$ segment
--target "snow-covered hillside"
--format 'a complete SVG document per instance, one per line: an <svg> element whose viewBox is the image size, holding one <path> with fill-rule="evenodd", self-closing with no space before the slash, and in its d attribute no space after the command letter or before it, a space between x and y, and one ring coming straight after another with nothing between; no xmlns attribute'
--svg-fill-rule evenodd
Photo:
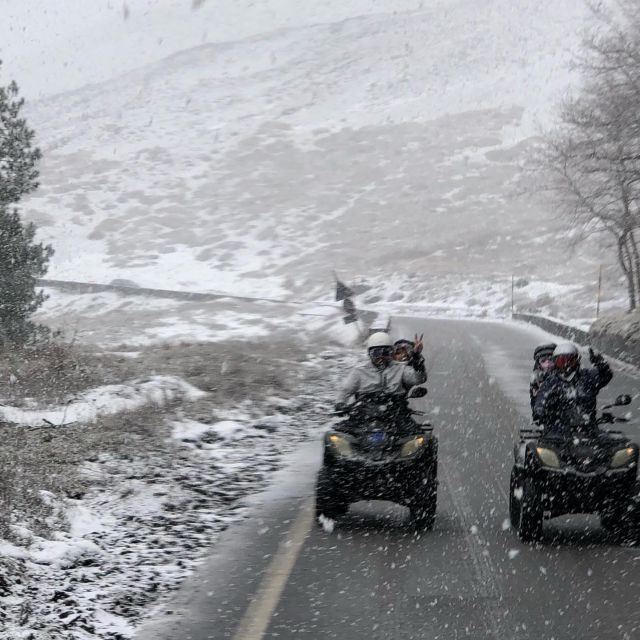
<svg viewBox="0 0 640 640"><path fill-rule="evenodd" d="M117 50L111 67L96 71L97 80L141 62L157 61L109 80L30 104L29 116L44 152L42 188L25 204L25 215L41 224L42 236L56 246L51 277L94 281L125 277L144 285L283 297L310 289L327 280L333 267L354 274L424 273L447 282L473 283L471 294L512 273L571 287L594 269L599 257L585 252L567 265L566 241L558 237L561 226L541 204L520 195L519 173L539 121L548 122L552 109L572 79L566 63L588 13L582 0L431 0L385 3L366 0L321 3L309 13L298 3L273 0L260 8L246 7L206 2L175 30L169 21L163 27L175 35L168 48L190 47L161 60L147 40L160 21L185 7L163 2L164 12L150 10L138 44L129 21L145 19L134 7L118 31L112 15L108 33L88 59L99 59L103 47ZM197 16L200 45L193 47L196 30L193 16ZM432 300L432 283L423 292Z"/></svg>
<svg viewBox="0 0 640 640"><path fill-rule="evenodd" d="M298 0L160 0L95 0L88 2L73 0L2 0L0 7L0 58L14 76L20 79L21 86L30 99L79 88L86 84L105 81L123 73L160 60L173 53L206 43L235 41L279 29L339 21L357 16L420 9L425 0L326 0L302 3ZM448 0L438 0L445 5Z"/></svg>

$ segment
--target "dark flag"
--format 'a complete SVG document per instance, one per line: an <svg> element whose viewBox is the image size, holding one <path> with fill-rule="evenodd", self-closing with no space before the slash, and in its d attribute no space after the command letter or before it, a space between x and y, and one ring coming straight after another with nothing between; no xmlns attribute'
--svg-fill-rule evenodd
<svg viewBox="0 0 640 640"><path fill-rule="evenodd" d="M353 301L350 297L345 297L343 303L343 307L345 315L343 319L345 324L349 324L357 321L358 317L358 312Z"/></svg>
<svg viewBox="0 0 640 640"><path fill-rule="evenodd" d="M350 298L354 295L352 290L346 285L342 282L336 278L336 301L344 300Z"/></svg>

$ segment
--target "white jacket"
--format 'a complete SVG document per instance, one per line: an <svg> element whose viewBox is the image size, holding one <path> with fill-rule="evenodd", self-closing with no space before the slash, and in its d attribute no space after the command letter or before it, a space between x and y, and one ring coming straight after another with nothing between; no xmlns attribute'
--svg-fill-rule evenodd
<svg viewBox="0 0 640 640"><path fill-rule="evenodd" d="M362 366L353 369L348 375L338 395L337 403L345 404L353 394L384 392L395 395L403 395L414 386L427 382L427 374L424 368L417 370L410 365L393 362L385 369L378 369L370 362Z"/></svg>

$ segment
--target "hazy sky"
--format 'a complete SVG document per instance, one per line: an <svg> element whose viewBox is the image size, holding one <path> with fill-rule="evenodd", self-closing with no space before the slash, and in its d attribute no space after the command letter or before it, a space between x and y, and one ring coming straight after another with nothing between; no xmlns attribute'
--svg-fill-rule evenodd
<svg viewBox="0 0 640 640"><path fill-rule="evenodd" d="M156 61L174 52L208 42L230 41L283 27L320 22L328 22L374 12L414 10L425 4L430 5L448 4L456 0L194 0L33 0L0 0L0 57L3 61L2 81L12 78L18 81L25 96L33 98L73 89L88 83L105 80L148 63Z"/></svg>

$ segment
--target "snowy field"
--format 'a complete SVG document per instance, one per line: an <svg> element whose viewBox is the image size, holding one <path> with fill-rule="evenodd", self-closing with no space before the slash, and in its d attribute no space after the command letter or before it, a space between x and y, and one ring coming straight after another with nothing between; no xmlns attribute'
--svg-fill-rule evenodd
<svg viewBox="0 0 640 640"><path fill-rule="evenodd" d="M247 346L241 342L148 347L121 357L130 367L146 361L145 368L181 370L183 377L163 375L96 388L72 395L63 407L29 408L2 406L5 434L0 456L0 505L12 504L11 517L0 513L0 620L3 638L49 640L107 638L118 640L129 638L155 601L177 587L206 554L220 532L246 514L245 500L266 484L286 453L324 430L338 372L345 364L344 359L328 361L305 353L304 345L274 340L270 346Z"/></svg>
<svg viewBox="0 0 640 640"><path fill-rule="evenodd" d="M122 7L102 7L88 23L83 8L65 26L68 41L43 33L48 20L58 23L66 2L57 0L37 20L23 3L10 2L10 16L27 30L8 32L4 73L22 79L29 97L28 114L44 153L41 189L24 204L24 215L40 224L41 237L53 243L56 251L49 277L96 282L125 278L144 286L304 300L325 289L333 267L350 278L364 276L384 283L411 275L409 295L428 307L454 297L450 311L476 306L472 299L491 298L480 312L494 314L512 274L528 279L540 292L522 302L572 318L594 300L600 249L592 243L574 253L553 211L527 193L521 172L540 127L550 122L555 105L574 81L567 64L588 14L582 0L558 3L547 0L424 0L323 2L303 13L292 0L272 0L258 5L242 2L201 2L193 12L189 1L131 2ZM623 293L615 267L605 264L605 304L615 306ZM104 34L86 57L73 57L95 33ZM32 59L38 66L27 72L22 59ZM62 59L67 72L50 75Z"/></svg>

